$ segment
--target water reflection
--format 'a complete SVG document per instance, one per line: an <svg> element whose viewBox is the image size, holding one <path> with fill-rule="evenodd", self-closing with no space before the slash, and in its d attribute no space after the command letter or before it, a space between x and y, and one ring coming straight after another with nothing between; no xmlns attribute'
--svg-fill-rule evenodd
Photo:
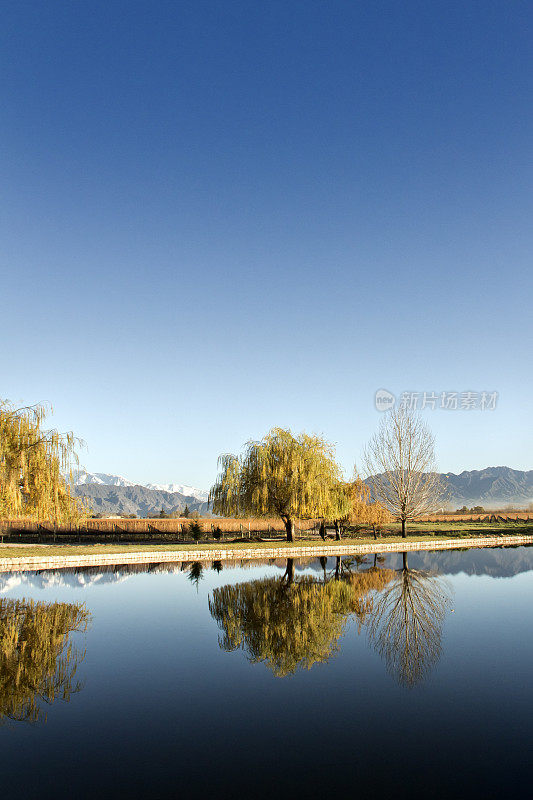
<svg viewBox="0 0 533 800"><path fill-rule="evenodd" d="M266 663L276 676L281 677L326 661L339 649L339 642L350 616L357 618L359 630L366 629L370 643L385 661L388 670L403 686L413 686L429 672L440 656L443 623L451 592L448 582L435 574L409 568L407 556L404 552L401 569L393 570L379 565L384 560L376 556L372 567L367 567L365 557L336 558L334 568L329 571L326 557L320 557L321 576L294 575L294 560L289 558L282 578L265 578L214 589L209 599L209 610L222 632L218 643L224 651L243 650L251 663Z"/></svg>
<svg viewBox="0 0 533 800"><path fill-rule="evenodd" d="M369 617L368 632L369 640L384 659L388 670L401 685L412 687L430 671L440 657L442 632L445 615L451 596L451 588L448 582L438 575L409 568L407 553L403 553L403 564L390 582L377 597Z"/></svg>
<svg viewBox="0 0 533 800"><path fill-rule="evenodd" d="M77 668L84 655L70 643L70 634L74 631L86 631L90 615L83 604L51 603L1 599L0 604L0 725L8 720L35 722L47 720L41 705L54 703L58 699L68 702L72 694L79 691L82 686L75 679Z"/></svg>
<svg viewBox="0 0 533 800"><path fill-rule="evenodd" d="M285 572L281 578L267 578L216 588L209 599L209 610L222 632L219 641L220 647L227 651L242 649L252 663L265 662L276 676L284 676L295 672L297 668L310 669L315 663L327 661L336 650L348 616L352 608L352 594L346 582L323 581L306 575L295 577L293 560L288 558Z"/></svg>
<svg viewBox="0 0 533 800"><path fill-rule="evenodd" d="M204 569L204 565L198 561L189 563L185 561L182 566L182 570L187 572L188 579L195 587L198 593L199 584L203 577Z"/></svg>

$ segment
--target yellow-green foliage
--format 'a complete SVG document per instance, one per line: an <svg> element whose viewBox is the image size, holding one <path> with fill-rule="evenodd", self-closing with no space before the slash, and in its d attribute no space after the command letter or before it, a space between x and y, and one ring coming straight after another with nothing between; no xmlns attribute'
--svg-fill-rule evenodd
<svg viewBox="0 0 533 800"><path fill-rule="evenodd" d="M382 591L394 578L396 573L392 570L383 568L374 568L360 572L356 572L345 577L352 591L352 600L351 611L357 617L360 627L366 623L373 611L376 594Z"/></svg>
<svg viewBox="0 0 533 800"><path fill-rule="evenodd" d="M89 614L84 605L60 603L48 604L34 601L1 599L0 604L0 724L7 719L35 722L44 718L39 702L50 704L57 699L68 701L72 693L77 692L81 686L74 680L78 664L83 656L72 645L69 640L70 632L86 629L89 619Z"/></svg>
<svg viewBox="0 0 533 800"><path fill-rule="evenodd" d="M303 434L295 436L288 430L274 428L260 442L252 441L247 444L244 454L240 457L229 454L219 457L220 473L210 495L214 512L223 515L251 516L260 517L276 515L286 521L331 516L335 499L332 493L342 477L340 468L335 461L333 447L320 436Z"/></svg>
<svg viewBox="0 0 533 800"><path fill-rule="evenodd" d="M381 525L392 521L392 516L379 503L371 501L371 494L369 488L355 471L352 481L341 485L338 490L345 496L343 503L338 505L344 510L344 514L340 518L353 524Z"/></svg>
<svg viewBox="0 0 533 800"><path fill-rule="evenodd" d="M69 522L76 520L82 513L82 504L72 496L65 475L69 474L73 462L77 463L75 448L76 441L72 433L62 434L55 430L43 430L42 426L47 410L41 405L19 409L15 408L5 401L0 401L0 517L29 517Z"/></svg>
<svg viewBox="0 0 533 800"><path fill-rule="evenodd" d="M297 668L310 669L315 663L326 661L338 648L338 641L344 629L351 602L352 593L347 583L334 581L324 584L306 577L289 584L273 578L226 586L214 590L209 602L210 612L224 633L219 641L222 648L229 651L243 648L251 662L264 662L278 678L293 673Z"/></svg>

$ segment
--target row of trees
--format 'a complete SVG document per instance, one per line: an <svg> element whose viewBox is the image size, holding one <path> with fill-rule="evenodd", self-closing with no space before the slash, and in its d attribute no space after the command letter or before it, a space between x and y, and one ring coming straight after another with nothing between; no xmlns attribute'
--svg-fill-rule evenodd
<svg viewBox="0 0 533 800"><path fill-rule="evenodd" d="M334 525L337 540L347 522L377 526L393 518L401 521L402 535L406 537L406 523L432 511L443 492L435 466L434 440L430 431L418 416L406 409L394 409L382 417L378 432L372 437L363 456L368 477L364 483L355 471L352 481L344 481L332 446L321 436L302 434L295 436L288 430L274 428L260 441L249 441L242 455L225 454L219 457L220 472L210 494L214 512L226 516L279 516L285 525L287 541L294 541L295 519L322 518L324 532L326 521Z"/></svg>
<svg viewBox="0 0 533 800"><path fill-rule="evenodd" d="M407 522L433 510L441 492L434 464L434 442L430 431L416 415L405 409L393 410L382 418L379 430L366 447L364 460L368 478L365 483L355 471L352 481L346 481L336 460L333 446L320 436L304 434L294 435L290 431L275 427L262 440L249 442L241 456L226 454L219 458L220 472L210 494L213 511L224 516L279 516L284 524L288 541L294 541L296 519L323 519L321 530L324 539L326 522L334 525L337 540L348 523L365 524L376 528L394 517L401 522L404 537ZM18 408L0 400L0 516L9 517L29 516L61 522L74 522L86 512L81 502L70 493L71 468L79 463L76 448L79 442L72 433L43 429L46 409L43 405Z"/></svg>

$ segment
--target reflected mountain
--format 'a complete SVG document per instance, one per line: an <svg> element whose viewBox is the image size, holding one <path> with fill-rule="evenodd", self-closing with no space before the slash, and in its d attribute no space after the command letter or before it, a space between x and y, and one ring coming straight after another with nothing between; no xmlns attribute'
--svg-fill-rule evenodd
<svg viewBox="0 0 533 800"><path fill-rule="evenodd" d="M529 545L481 548L477 549L469 548L460 549L460 543L456 550L436 551L415 551L409 554L409 563L413 568L424 571L452 575L463 573L467 575L484 575L496 578L510 578L516 575L533 570L533 546ZM401 558L401 554L396 554L396 564Z"/></svg>
<svg viewBox="0 0 533 800"><path fill-rule="evenodd" d="M47 603L22 600L0 599L0 725L9 720L35 722L46 721L46 715L41 706L53 704L57 700L68 702L73 694L81 690L81 684L75 680L77 669L85 654L77 650L70 641L70 635L75 631L85 631L91 617L83 604Z"/></svg>
<svg viewBox="0 0 533 800"><path fill-rule="evenodd" d="M57 587L78 588L101 586L123 582L132 576L151 573L158 574L176 574L182 571L183 562L163 562L161 563L148 563L86 567L80 567L33 571L17 571L0 573L0 594L4 594L12 589L25 586L40 589L48 589Z"/></svg>
<svg viewBox="0 0 533 800"><path fill-rule="evenodd" d="M409 563L412 568L426 572L451 575L463 573L467 575L485 575L495 578L510 578L516 575L533 570L533 545L488 547L482 548L460 548L460 539L455 550L435 551L409 551ZM377 558L392 569L396 570L401 568L402 560L402 552L377 554ZM317 572L323 572L322 564L317 559L307 568ZM374 563L374 555L359 557L362 564L370 565ZM327 557L328 566L335 562L335 558ZM342 556L343 562L349 557Z"/></svg>
<svg viewBox="0 0 533 800"><path fill-rule="evenodd" d="M469 575L487 575L494 578L508 578L521 573L533 570L533 546L506 546L502 547L441 551L412 551L409 556L410 565L419 571L452 575L462 573ZM162 562L148 564L144 563L31 571L0 572L0 594L4 594L10 590L22 586L40 589L56 587L81 588L122 582L132 576L146 573L165 574L175 574L183 572L183 562ZM285 565L284 559L264 559L245 561L233 560L197 562L206 567L213 564L212 569L219 571L236 567L248 569L263 565L274 566L284 571ZM358 557L361 566L384 564L395 570L401 566L402 553L389 553L385 555ZM294 572L324 572L323 564L331 565L335 559L323 557L321 559L311 558L294 561ZM344 555L341 561L345 565L350 559Z"/></svg>

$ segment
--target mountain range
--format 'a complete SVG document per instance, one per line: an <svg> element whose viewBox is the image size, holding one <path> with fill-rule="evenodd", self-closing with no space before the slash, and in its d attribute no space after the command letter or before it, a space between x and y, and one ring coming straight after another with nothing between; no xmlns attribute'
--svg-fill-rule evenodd
<svg viewBox="0 0 533 800"><path fill-rule="evenodd" d="M151 483L145 484L137 484L124 478L121 476L104 473L91 473L84 470L80 470L75 474L74 483L77 485L94 484L98 485L119 486L142 486L147 489L172 493L179 493L184 496L194 498L201 501L207 501L208 497L208 492L188 485L176 484L155 484Z"/></svg>
<svg viewBox="0 0 533 800"><path fill-rule="evenodd" d="M116 475L80 471L75 477L73 491L75 495L86 498L94 513L114 514L134 514L138 516L157 515L162 509L169 514L182 512L187 504L191 512L195 511L202 515L209 515L208 491L181 484L136 484ZM480 505L488 510L511 505L520 508L527 508L533 501L533 470L522 471L503 466L469 471L464 471L459 474L445 473L440 475L446 490L446 495L442 502L442 508L454 509L465 505L469 507Z"/></svg>
<svg viewBox="0 0 533 800"><path fill-rule="evenodd" d="M191 512L198 512L201 516L209 515L208 492L183 484L152 484L142 485L131 482L121 476L104 473L90 473L81 469L74 477L72 489L74 495L86 500L93 512L108 515L119 515L134 514L140 517L158 516L162 508L167 514L184 512L186 505Z"/></svg>

